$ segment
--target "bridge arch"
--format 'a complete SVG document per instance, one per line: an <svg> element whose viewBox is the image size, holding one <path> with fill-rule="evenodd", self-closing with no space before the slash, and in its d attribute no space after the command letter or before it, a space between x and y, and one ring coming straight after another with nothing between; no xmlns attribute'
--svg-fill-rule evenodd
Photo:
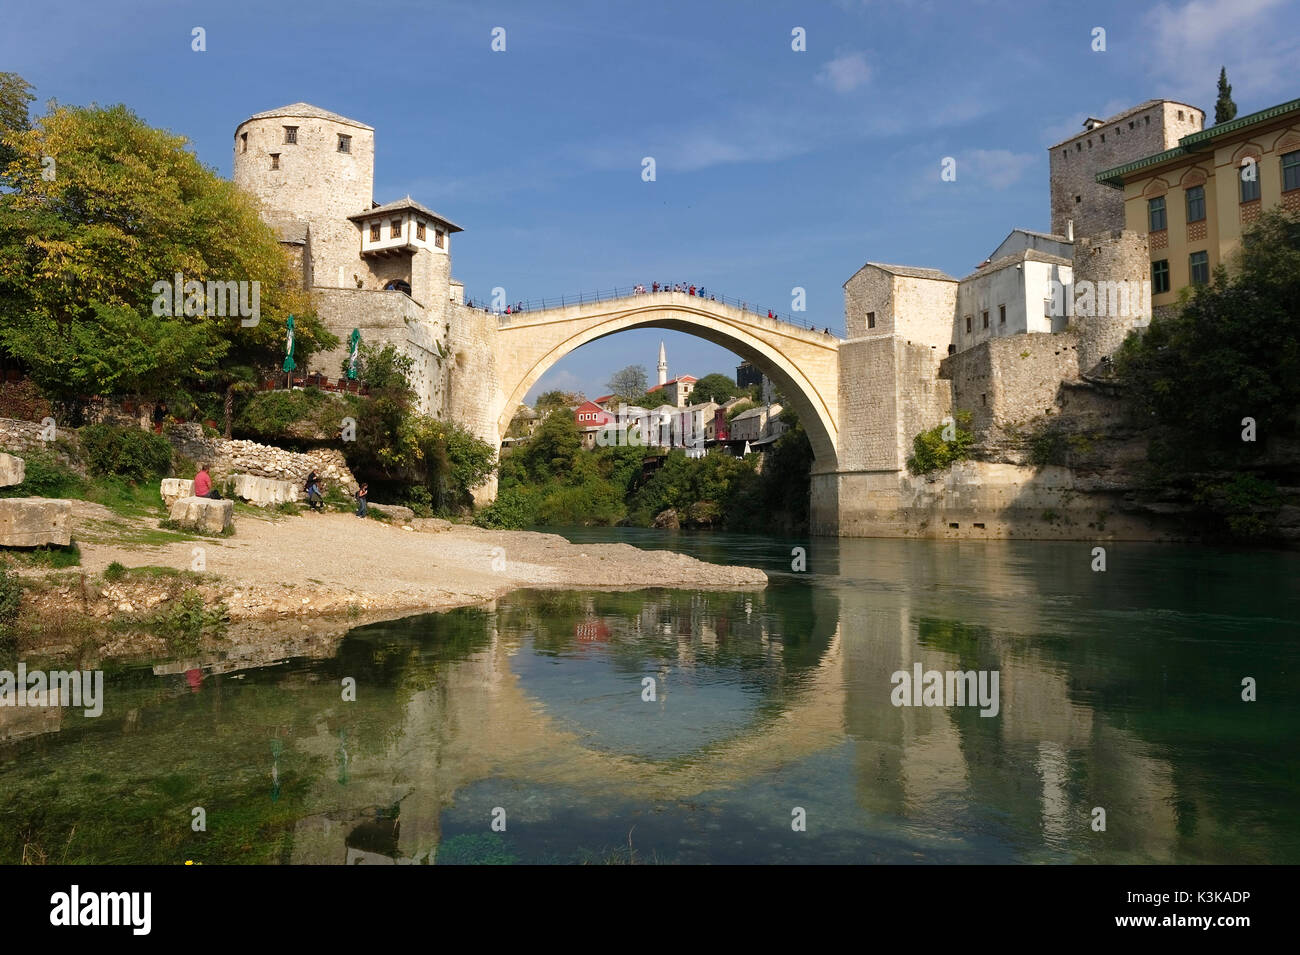
<svg viewBox="0 0 1300 955"><path fill-rule="evenodd" d="M685 332L725 348L746 359L766 374L798 413L808 435L816 458L814 471L835 470L838 452L838 338L730 306L680 293L641 294L633 297L501 317L496 351L500 406L496 411L498 441L504 436L516 409L530 389L561 359L584 344L633 328L653 327Z"/></svg>

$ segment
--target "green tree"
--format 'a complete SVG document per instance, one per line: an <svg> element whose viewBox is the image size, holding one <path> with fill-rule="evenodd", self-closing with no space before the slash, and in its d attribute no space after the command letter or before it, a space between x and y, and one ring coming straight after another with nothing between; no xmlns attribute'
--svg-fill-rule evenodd
<svg viewBox="0 0 1300 955"><path fill-rule="evenodd" d="M544 415L557 408L563 408L572 409L583 403L586 399L581 393L567 392L560 390L552 390L542 393L536 400L534 408L539 414Z"/></svg>
<svg viewBox="0 0 1300 955"><path fill-rule="evenodd" d="M9 136L23 133L30 129L29 104L35 99L31 91L32 87L18 74L10 72L0 72L0 183L4 183L6 179L5 168L18 157L18 152L4 141Z"/></svg>
<svg viewBox="0 0 1300 955"><path fill-rule="evenodd" d="M1197 288L1174 316L1154 319L1143 335L1129 336L1115 360L1139 416L1156 426L1151 455L1164 475L1209 468L1238 468L1253 462L1266 442L1295 434L1295 412L1300 403L1300 337L1296 333L1296 302L1300 300L1300 222L1275 209L1265 214L1246 234L1232 273L1221 267L1211 284ZM1253 418L1257 441L1243 441L1244 418Z"/></svg>
<svg viewBox="0 0 1300 955"><path fill-rule="evenodd" d="M1231 96L1232 88L1227 79L1226 66L1222 66L1218 82L1218 95L1215 106L1215 125L1233 120L1237 114L1237 107Z"/></svg>
<svg viewBox="0 0 1300 955"><path fill-rule="evenodd" d="M295 314L299 362L317 348L333 347L338 341L321 326L273 231L262 221L255 200L199 162L183 138L149 127L124 106L81 108L54 105L28 129L9 128L2 141L15 157L5 173L10 190L0 194L0 344L27 365L31 377L48 393L66 397L126 393L155 396L198 385L220 391L223 366L253 366L269 372L278 368L287 314ZM238 314L216 317L155 314L171 296L155 286L173 282L177 272L187 281L257 282L260 293L258 321L249 325ZM54 159L53 176L46 176L46 156Z"/></svg>
<svg viewBox="0 0 1300 955"><path fill-rule="evenodd" d="M706 375L697 382L691 393L692 402L697 404L712 401L720 404L743 392L732 378L722 373L711 373Z"/></svg>

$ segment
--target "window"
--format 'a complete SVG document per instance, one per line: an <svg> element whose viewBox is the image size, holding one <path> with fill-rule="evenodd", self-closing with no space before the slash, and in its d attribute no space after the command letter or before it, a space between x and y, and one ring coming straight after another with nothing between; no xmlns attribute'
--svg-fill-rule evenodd
<svg viewBox="0 0 1300 955"><path fill-rule="evenodd" d="M270 154L271 162L271 170L278 170L280 167L280 154L276 153L274 154Z"/></svg>
<svg viewBox="0 0 1300 955"><path fill-rule="evenodd" d="M1164 197L1158 197L1148 200L1149 232L1164 231L1167 227L1165 201Z"/></svg>
<svg viewBox="0 0 1300 955"><path fill-rule="evenodd" d="M1297 150L1281 155L1282 187L1284 192L1290 191L1300 188L1300 150Z"/></svg>
<svg viewBox="0 0 1300 955"><path fill-rule="evenodd" d="M379 242L381 239L381 224L377 222L370 225L370 240L373 242Z"/></svg>
<svg viewBox="0 0 1300 955"><path fill-rule="evenodd" d="M244 154L247 150L247 144L248 136L247 132L241 134L240 139L240 152Z"/></svg>
<svg viewBox="0 0 1300 955"><path fill-rule="evenodd" d="M999 325L1006 325L1006 305L999 305Z"/></svg>
<svg viewBox="0 0 1300 955"><path fill-rule="evenodd" d="M1194 186L1186 189L1187 215L1187 222L1203 221L1206 217L1204 186Z"/></svg>
<svg viewBox="0 0 1300 955"><path fill-rule="evenodd" d="M417 220L417 240L426 240L426 226L424 222Z"/></svg>
<svg viewBox="0 0 1300 955"><path fill-rule="evenodd" d="M390 221L390 238L400 238L402 235L402 219L395 219Z"/></svg>
<svg viewBox="0 0 1300 955"><path fill-rule="evenodd" d="M1082 199L1081 195L1077 195L1076 194L1075 199L1076 204L1080 204Z"/></svg>
<svg viewBox="0 0 1300 955"><path fill-rule="evenodd" d="M1242 167L1240 175L1240 202L1245 203L1255 201L1260 199L1259 177L1258 172L1259 168L1258 161L1252 157L1252 162ZM1250 179L1246 178L1249 173Z"/></svg>
<svg viewBox="0 0 1300 955"><path fill-rule="evenodd" d="M351 136L344 135L340 134L338 137L338 152L345 153L350 153L351 141Z"/></svg>
<svg viewBox="0 0 1300 955"><path fill-rule="evenodd" d="M1160 260L1152 263L1152 288L1153 294L1158 294L1170 291L1169 265L1168 260Z"/></svg>
<svg viewBox="0 0 1300 955"><path fill-rule="evenodd" d="M867 314L867 327L870 329L876 327L876 316L874 311L869 311Z"/></svg>
<svg viewBox="0 0 1300 955"><path fill-rule="evenodd" d="M1184 113L1182 110L1178 110L1177 113L1178 118L1180 121L1184 119Z"/></svg>
<svg viewBox="0 0 1300 955"><path fill-rule="evenodd" d="M988 329L989 325L989 313L987 309L981 312L982 318L982 328Z"/></svg>
<svg viewBox="0 0 1300 955"><path fill-rule="evenodd" d="M438 227L435 231L435 246L438 248L445 248L445 231Z"/></svg>
<svg viewBox="0 0 1300 955"><path fill-rule="evenodd" d="M1103 144L1105 141L1105 134L1101 134L1100 136L1100 140Z"/></svg>
<svg viewBox="0 0 1300 955"><path fill-rule="evenodd" d="M1209 282L1208 252L1204 251L1192 252L1189 259L1191 282L1197 285L1203 285Z"/></svg>
<svg viewBox="0 0 1300 955"><path fill-rule="evenodd" d="M297 139L298 127L294 126L284 126L284 143L289 144L297 144Z"/></svg>
<svg viewBox="0 0 1300 955"><path fill-rule="evenodd" d="M972 316L965 316L965 329L968 334L972 331Z"/></svg>

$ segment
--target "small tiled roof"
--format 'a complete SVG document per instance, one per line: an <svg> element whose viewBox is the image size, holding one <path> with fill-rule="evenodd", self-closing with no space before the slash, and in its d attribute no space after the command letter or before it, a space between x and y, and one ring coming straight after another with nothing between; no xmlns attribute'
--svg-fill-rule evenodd
<svg viewBox="0 0 1300 955"><path fill-rule="evenodd" d="M759 415L767 410L768 406L764 405L755 407L739 413L735 417L730 420L734 421L752 417Z"/></svg>
<svg viewBox="0 0 1300 955"><path fill-rule="evenodd" d="M871 266L893 274L908 277L957 282L956 278L938 269L924 268L874 262L867 262L864 267Z"/></svg>
<svg viewBox="0 0 1300 955"><path fill-rule="evenodd" d="M409 195L401 199L381 205L377 205L367 210L347 217L353 221L359 221L374 216L379 216L395 212L411 210L430 218L437 220L448 226L450 232L458 232L464 230L446 217L440 215L415 201Z"/></svg>
<svg viewBox="0 0 1300 955"><path fill-rule="evenodd" d="M647 393L650 393L678 382L697 382L699 379L689 375L685 375L670 379L662 384L658 384L653 387L648 389Z"/></svg>
<svg viewBox="0 0 1300 955"><path fill-rule="evenodd" d="M363 129L373 131L373 128L357 121L315 106L305 102L298 102L289 105L255 114L249 120L276 118L316 118L354 126Z"/></svg>

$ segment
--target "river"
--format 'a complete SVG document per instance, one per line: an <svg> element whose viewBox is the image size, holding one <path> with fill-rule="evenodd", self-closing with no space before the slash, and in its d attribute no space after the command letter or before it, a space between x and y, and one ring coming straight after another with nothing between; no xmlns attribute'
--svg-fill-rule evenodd
<svg viewBox="0 0 1300 955"><path fill-rule="evenodd" d="M575 590L517 592L491 605L358 627L314 658L292 657L237 671L213 659L118 666L107 671L104 711L0 709L0 862L139 863L1121 863L1300 863L1299 793L1300 554L1128 543L1108 543L1102 572L1088 543L792 539L631 529L583 529L564 532L576 542L620 541L767 569L772 584L756 593L662 590L602 592L599 579L574 582ZM894 673L912 680L915 664L928 671L997 675L995 705L901 705Z"/></svg>

